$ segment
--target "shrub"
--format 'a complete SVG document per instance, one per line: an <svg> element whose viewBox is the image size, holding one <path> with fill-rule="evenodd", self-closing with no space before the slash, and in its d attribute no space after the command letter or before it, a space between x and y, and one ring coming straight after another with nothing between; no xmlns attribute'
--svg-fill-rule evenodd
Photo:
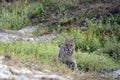
<svg viewBox="0 0 120 80"><path fill-rule="evenodd" d="M6 54L11 56L12 58L16 57L22 60L27 61L28 61L41 64L43 67L54 71L57 72L65 72L65 73L69 71L71 71L66 67L65 66L65 65L61 63L60 62L58 59L58 55L59 49L57 44L49 42L46 43L42 42L42 44L37 43L25 42L16 42L14 43L0 43L0 55ZM86 69L92 69L94 71L101 71L106 70L108 71L114 69L119 69L120 67L120 65L111 58L107 56L101 54L101 55L85 53L77 52L76 55L77 55L76 58L79 70L83 70L86 71Z"/></svg>
<svg viewBox="0 0 120 80"><path fill-rule="evenodd" d="M69 35L69 38L75 38L76 40L76 50L80 50L79 49L83 51L93 52L94 51L100 48L101 44L98 38L90 34L83 32L79 31L81 30L76 30L72 29L71 31L65 34L61 34L66 37L67 36Z"/></svg>
<svg viewBox="0 0 120 80"><path fill-rule="evenodd" d="M77 55L77 61L78 67L80 70L89 71L87 70L100 72L105 71L110 71L115 69L119 69L120 67L119 63L118 63L114 60L107 56L102 54L98 55L96 54L82 53L79 52L75 55Z"/></svg>
<svg viewBox="0 0 120 80"><path fill-rule="evenodd" d="M17 30L15 29L20 29L25 26L29 24L30 24L30 18L34 16L40 15L44 13L45 13L45 7L41 4L43 3L38 3L36 2L30 3L26 1L23 1L20 5L19 1L14 4L15 3L5 3L7 4L2 3L3 7L2 5L0 9L1 10L0 19L0 27L2 28L9 29L13 29Z"/></svg>
<svg viewBox="0 0 120 80"><path fill-rule="evenodd" d="M118 43L111 42L107 42L105 46L102 50L102 51L104 54L108 54L109 56L113 58L119 62L120 62L120 44Z"/></svg>

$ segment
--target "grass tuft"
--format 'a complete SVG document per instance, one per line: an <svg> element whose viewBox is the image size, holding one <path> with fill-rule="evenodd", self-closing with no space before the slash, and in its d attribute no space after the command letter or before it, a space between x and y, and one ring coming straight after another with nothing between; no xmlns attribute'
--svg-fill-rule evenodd
<svg viewBox="0 0 120 80"><path fill-rule="evenodd" d="M80 51L77 55L77 60L78 68L81 70L87 71L87 70L100 72L105 71L110 71L115 69L119 69L120 67L119 63L118 63L114 60L106 55L101 54L97 55L99 54L95 54L91 53L92 54L86 53L80 53Z"/></svg>
<svg viewBox="0 0 120 80"><path fill-rule="evenodd" d="M57 44L49 42L44 44L35 43L25 42L26 43L20 42L16 42L18 43L0 43L1 47L0 45L0 55L6 54L9 55L14 58L15 57L20 58L22 60L36 63L41 64L44 66L45 64L46 66L46 68L51 70L55 72L60 72L61 74L61 72L66 74L71 72L69 68L65 65L61 63L58 59L58 55L59 49ZM86 53L77 52L77 62L79 70L84 70L85 72L86 68L88 68L94 71L101 71L105 70L108 71L120 68L120 65L116 62L115 61L115 60L107 56L101 54L101 55L94 54L90 54Z"/></svg>

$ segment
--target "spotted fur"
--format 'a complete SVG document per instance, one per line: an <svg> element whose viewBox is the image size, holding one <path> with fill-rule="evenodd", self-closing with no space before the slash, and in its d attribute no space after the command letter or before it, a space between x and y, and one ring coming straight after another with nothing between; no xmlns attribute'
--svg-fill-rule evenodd
<svg viewBox="0 0 120 80"><path fill-rule="evenodd" d="M78 67L77 66L75 58L76 53L75 50L75 39L66 39L63 44L60 48L58 56L61 62L62 62L67 65L69 65L67 66L73 70L76 70L74 69Z"/></svg>

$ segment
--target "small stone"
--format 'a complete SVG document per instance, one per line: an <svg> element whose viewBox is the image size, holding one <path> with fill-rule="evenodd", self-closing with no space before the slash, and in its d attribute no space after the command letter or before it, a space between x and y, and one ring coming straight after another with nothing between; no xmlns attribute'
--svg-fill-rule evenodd
<svg viewBox="0 0 120 80"><path fill-rule="evenodd" d="M18 75L26 74L27 75L32 75L32 71L28 70L30 69L24 68L20 69L16 69L12 67L10 69L13 74Z"/></svg>
<svg viewBox="0 0 120 80"><path fill-rule="evenodd" d="M117 71L113 71L113 78L116 79L120 79L120 70L115 70Z"/></svg>
<svg viewBox="0 0 120 80"><path fill-rule="evenodd" d="M51 73L51 71L46 69L45 68L44 72L49 73Z"/></svg>
<svg viewBox="0 0 120 80"><path fill-rule="evenodd" d="M30 80L30 78L29 78L25 75L20 75L17 80Z"/></svg>
<svg viewBox="0 0 120 80"><path fill-rule="evenodd" d="M39 79L50 80L48 79L53 80L69 80L65 78L58 75L53 74L49 75L48 74L44 75L42 75L36 74L35 76L34 74L32 78L37 79Z"/></svg>
<svg viewBox="0 0 120 80"><path fill-rule="evenodd" d="M12 75L10 71L9 72L9 67L5 66L7 65L1 65L0 63L0 80L3 80L12 79Z"/></svg>

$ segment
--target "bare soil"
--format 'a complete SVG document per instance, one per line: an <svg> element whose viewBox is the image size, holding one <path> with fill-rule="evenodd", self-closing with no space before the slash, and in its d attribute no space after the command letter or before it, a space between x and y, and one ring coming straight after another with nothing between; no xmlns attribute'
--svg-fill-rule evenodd
<svg viewBox="0 0 120 80"><path fill-rule="evenodd" d="M87 18L91 19L94 18L100 19L101 16L105 17L109 17L111 18L112 16L120 14L120 1L118 0L102 0L102 2L98 3L92 3L86 4L78 3L80 4L75 7L71 7L73 8L68 9L63 13L59 13L54 5L50 8L49 8L44 16L44 17L40 15L34 16L36 15L32 15L30 16L31 22L32 25L41 23L44 25L42 26L57 25L63 25L67 26L65 25L77 24L74 26L79 26L78 23L81 22L85 22L83 21ZM64 23L65 22L60 22L61 18L62 20L63 18L67 18L68 20L68 21ZM76 20L81 18L81 17L82 15L82 19L80 21ZM69 6L67 5L63 5L67 8ZM73 17L73 20L72 20L69 18Z"/></svg>

